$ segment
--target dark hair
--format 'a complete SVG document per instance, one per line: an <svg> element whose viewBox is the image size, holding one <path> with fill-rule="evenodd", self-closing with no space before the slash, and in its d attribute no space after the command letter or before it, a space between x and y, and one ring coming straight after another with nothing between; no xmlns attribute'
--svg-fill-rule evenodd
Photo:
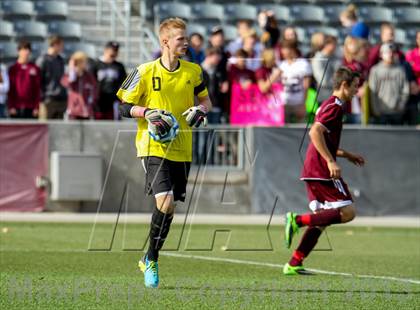
<svg viewBox="0 0 420 310"><path fill-rule="evenodd" d="M199 34L201 33L195 32L190 34L190 39L195 36L196 36L202 41L204 41L204 39L203 35Z"/></svg>
<svg viewBox="0 0 420 310"><path fill-rule="evenodd" d="M294 40L283 40L281 43L281 48L288 48L294 50L296 53L298 50L298 46L296 41Z"/></svg>
<svg viewBox="0 0 420 310"><path fill-rule="evenodd" d="M329 35L328 34L325 38L324 42L324 46L328 44L337 44L337 38L333 36Z"/></svg>
<svg viewBox="0 0 420 310"><path fill-rule="evenodd" d="M216 54L221 54L221 50L219 48L215 47L208 47L205 52L205 55L208 56Z"/></svg>
<svg viewBox="0 0 420 310"><path fill-rule="evenodd" d="M25 40L21 40L23 41L19 41L17 49L19 52L22 49L27 49L32 50L31 45L31 43Z"/></svg>
<svg viewBox="0 0 420 310"><path fill-rule="evenodd" d="M49 47L51 47L57 44L59 44L63 42L63 40L60 36L56 35L51 35L48 39L48 43Z"/></svg>
<svg viewBox="0 0 420 310"><path fill-rule="evenodd" d="M333 79L333 86L334 90L335 90L339 89L342 83L345 82L349 85L351 85L351 84L355 79L360 77L360 73L358 72L353 71L350 69L346 67L342 66L335 73Z"/></svg>
<svg viewBox="0 0 420 310"><path fill-rule="evenodd" d="M235 56L237 57L244 58L248 57L248 53L243 49L240 49L236 51Z"/></svg>

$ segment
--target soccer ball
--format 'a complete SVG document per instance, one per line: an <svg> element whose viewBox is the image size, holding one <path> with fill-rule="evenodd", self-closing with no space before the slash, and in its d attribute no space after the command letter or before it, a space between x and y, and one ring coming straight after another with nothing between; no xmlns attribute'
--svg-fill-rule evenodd
<svg viewBox="0 0 420 310"><path fill-rule="evenodd" d="M167 121L171 124L171 129L164 135L155 134L152 129L150 123L148 126L148 131L153 140L162 143L168 143L174 140L177 136L179 132L179 125L176 119L171 113L166 113L168 114L164 115L168 117Z"/></svg>

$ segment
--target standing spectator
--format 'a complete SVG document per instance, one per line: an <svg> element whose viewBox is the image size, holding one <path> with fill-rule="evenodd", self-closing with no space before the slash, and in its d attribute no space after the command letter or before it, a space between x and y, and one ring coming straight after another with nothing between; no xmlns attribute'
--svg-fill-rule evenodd
<svg viewBox="0 0 420 310"><path fill-rule="evenodd" d="M420 91L420 31L417 31L416 36L416 41L417 47L411 50L406 53L406 63L404 63L410 84L410 95L409 99L407 103L406 110L404 117L405 122L410 125L414 125L418 123L419 113Z"/></svg>
<svg viewBox="0 0 420 310"><path fill-rule="evenodd" d="M283 29L282 36L281 35L282 40L278 45L277 51L278 51L277 57L279 61L284 59L284 54L283 56L281 52L282 50L281 42L287 41L290 42L294 42L297 48L298 57L302 57L302 54L298 47L299 45L299 39L296 30L293 26L288 26Z"/></svg>
<svg viewBox="0 0 420 310"><path fill-rule="evenodd" d="M242 49L245 50L248 55L248 57L246 63L247 68L255 72L261 65L261 63L260 59L262 50L262 46L258 41L257 32L253 29L252 28L249 32L244 35L243 40L243 45Z"/></svg>
<svg viewBox="0 0 420 310"><path fill-rule="evenodd" d="M320 51L321 51L325 44L326 35L324 33L320 32L316 32L312 34L311 39L311 48L310 52L306 56L306 58L312 58Z"/></svg>
<svg viewBox="0 0 420 310"><path fill-rule="evenodd" d="M348 34L355 38L368 40L369 36L369 27L362 22L358 21L357 10L356 6L353 4L349 4L345 10L341 12L340 17L341 24L345 27L347 36Z"/></svg>
<svg viewBox="0 0 420 310"><path fill-rule="evenodd" d="M189 61L197 64L201 64L204 60L205 56L205 53L203 49L204 41L204 39L202 35L198 33L192 33L190 36L189 41L189 45L187 51L186 56Z"/></svg>
<svg viewBox="0 0 420 310"><path fill-rule="evenodd" d="M262 53L262 67L257 70L255 74L258 86L260 91L265 94L270 92L272 84L279 81L279 79L281 76L281 72L279 68L277 68L276 63L275 54L273 49L265 49Z"/></svg>
<svg viewBox="0 0 420 310"><path fill-rule="evenodd" d="M9 82L9 78L6 66L2 63L0 63L0 118L5 118L7 117L6 108L7 94L9 91L10 84Z"/></svg>
<svg viewBox="0 0 420 310"><path fill-rule="evenodd" d="M404 60L404 55L395 43L395 28L393 24L389 23L382 23L380 30L380 36L381 42L375 45L369 50L369 54L367 63L368 71L376 64L381 61L380 49L383 44L390 43L395 45L396 51L401 62Z"/></svg>
<svg viewBox="0 0 420 310"><path fill-rule="evenodd" d="M116 93L126 77L126 71L123 64L117 61L119 50L119 44L114 41L109 41L105 46L103 54L93 65L92 71L98 83L98 101L95 110L95 119L102 120L108 120L119 119L118 107L120 102L116 95Z"/></svg>
<svg viewBox="0 0 420 310"><path fill-rule="evenodd" d="M219 26L215 26L212 30L210 35L209 42L209 47L213 47L219 49L220 56L221 58L219 63L217 67L217 71L222 75L223 82L223 86L222 86L224 90L223 93L226 93L228 90L227 64L228 62L229 55L225 48L225 39L223 29Z"/></svg>
<svg viewBox="0 0 420 310"><path fill-rule="evenodd" d="M97 85L95 77L87 71L87 57L85 53L78 51L72 55L69 61L68 73L64 75L61 81L62 85L68 90L67 114L70 119L77 119L81 120L92 119L94 115L94 109L97 99Z"/></svg>
<svg viewBox="0 0 420 310"><path fill-rule="evenodd" d="M223 74L218 70L218 66L221 60L220 48L213 47L209 47L206 51L206 55L205 59L201 65L203 70L204 81L208 90L210 98L212 103L212 110L208 113L207 117L210 124L218 124L222 123L222 116L227 114L227 112L224 106L224 94L228 91L222 86L225 82Z"/></svg>
<svg viewBox="0 0 420 310"><path fill-rule="evenodd" d="M265 48L274 48L277 44L279 40L280 36L280 32L278 24L273 11L269 10L268 11L262 10L258 15L258 22L260 27L263 32L261 38L261 42Z"/></svg>
<svg viewBox="0 0 420 310"><path fill-rule="evenodd" d="M235 54L234 63L229 67L228 74L230 84L239 83L243 89L247 89L251 84L255 82L255 73L251 70L246 67L246 59L248 58L248 54L243 49L239 49Z"/></svg>
<svg viewBox="0 0 420 310"><path fill-rule="evenodd" d="M30 61L31 51L31 44L25 40L18 43L18 58L16 63L9 68L9 72L10 88L8 96L8 108L10 117L15 118L37 118L38 116L39 107L41 92L41 75L39 67Z"/></svg>
<svg viewBox="0 0 420 310"><path fill-rule="evenodd" d="M318 100L322 102L328 99L333 90L333 80L334 74L341 65L341 61L336 57L337 39L332 36L326 36L325 40L324 45L320 51L316 52L314 56L311 61L313 73L313 75L318 85L319 91L318 96Z"/></svg>
<svg viewBox="0 0 420 310"><path fill-rule="evenodd" d="M305 103L307 91L311 83L311 79L312 71L309 62L303 58L299 58L298 48L295 41L283 41L281 45L281 52L284 58L279 67L281 71L282 81L284 88L282 95L282 100L285 105L285 119L287 123L297 122L301 122L305 121L306 111Z"/></svg>
<svg viewBox="0 0 420 310"><path fill-rule="evenodd" d="M352 97L352 103L345 106L345 111L346 123L352 123L357 124L361 123L361 99L364 94L364 84L368 77L368 69L366 64L368 53L368 44L366 40L360 39L355 38L351 36L347 36L344 43L343 56L343 65L348 68L360 74L359 79L358 91L356 95Z"/></svg>
<svg viewBox="0 0 420 310"><path fill-rule="evenodd" d="M243 38L251 29L251 22L248 20L238 20L236 26L237 24L237 31L238 37L234 40L229 43L227 47L227 50L231 56L235 55L238 50L242 48L243 42Z"/></svg>
<svg viewBox="0 0 420 310"><path fill-rule="evenodd" d="M53 34L48 40L49 46L47 52L39 57L36 64L40 67L41 73L41 92L40 119L63 119L67 103L67 96L65 88L60 83L61 79L64 74L65 66L65 62L63 58L60 54L62 53L64 45L62 38Z"/></svg>
<svg viewBox="0 0 420 310"><path fill-rule="evenodd" d="M398 125L402 124L402 118L410 91L409 88L409 84L404 67L404 66L399 63L396 48L393 44L382 44L380 52L382 58L381 62L372 67L369 77L369 85L371 97L371 105L374 123L379 124L385 124Z"/></svg>

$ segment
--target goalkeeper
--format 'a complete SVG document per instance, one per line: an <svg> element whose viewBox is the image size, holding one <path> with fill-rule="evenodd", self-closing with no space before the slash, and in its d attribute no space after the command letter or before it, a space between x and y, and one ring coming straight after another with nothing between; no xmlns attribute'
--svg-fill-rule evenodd
<svg viewBox="0 0 420 310"><path fill-rule="evenodd" d="M146 189L148 194L153 194L157 204L152 216L149 237L149 249L139 262L139 268L144 272L145 287L157 287L159 282L158 267L159 252L168 234L175 210L175 201L185 201L187 180L192 159L192 132L191 127L205 126L207 122L206 116L211 107L208 93L202 78L202 70L198 65L179 59L186 54L188 45L185 22L178 18L170 18L161 22L159 30L159 37L162 53L161 58L141 65L132 71L123 83L117 94L122 103L120 107L120 114L124 117L130 117L138 119L138 129L136 139L137 156L140 157L146 173ZM194 105L196 95L199 104Z"/></svg>

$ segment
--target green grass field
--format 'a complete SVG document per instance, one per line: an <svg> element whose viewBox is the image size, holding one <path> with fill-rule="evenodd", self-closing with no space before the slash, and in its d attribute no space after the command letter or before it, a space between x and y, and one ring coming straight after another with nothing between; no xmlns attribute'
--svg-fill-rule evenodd
<svg viewBox="0 0 420 310"><path fill-rule="evenodd" d="M98 250L109 248L113 233L113 224L97 224L90 248L97 251L87 251L92 229L92 224L38 223L0 223L0 244L1 274L0 309L140 309L145 306L149 309L391 309L420 309L420 229L337 226L328 229L328 235L333 251L315 251L306 261L305 267L320 270L314 276L282 276L281 265L288 261L291 252L283 247L282 226L272 226L269 230L273 247L271 251L266 228L261 226L231 226L231 236L226 232L219 233L213 238L215 228L227 228L210 225L195 225L191 228L186 228L181 238L181 226L174 226L166 244L166 250L160 257L161 286L157 290L143 288L143 276L136 266L146 239L148 225L118 225L111 250ZM318 250L330 248L325 235L318 244ZM344 274L325 274L320 271L336 272Z"/></svg>

